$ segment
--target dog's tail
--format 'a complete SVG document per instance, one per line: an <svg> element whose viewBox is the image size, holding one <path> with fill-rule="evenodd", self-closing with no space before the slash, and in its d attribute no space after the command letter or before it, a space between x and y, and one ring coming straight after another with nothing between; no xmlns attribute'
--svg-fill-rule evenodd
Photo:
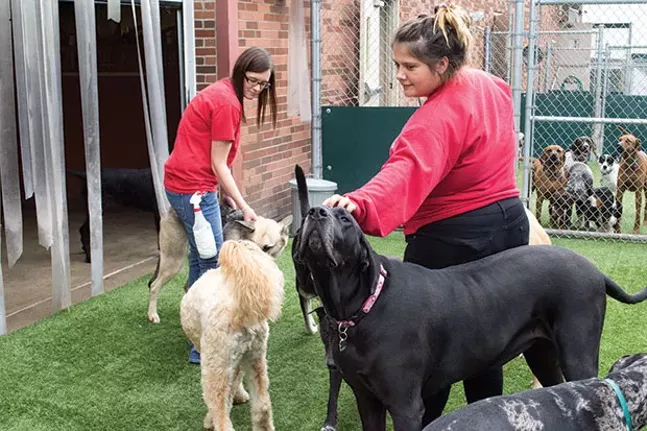
<svg viewBox="0 0 647 431"><path fill-rule="evenodd" d="M233 298L235 304L232 311L232 321L235 327L248 327L267 320L275 321L280 315L284 292L284 276L272 258L261 250L256 243L246 240L228 240L223 243L219 255L219 261L224 280L232 288Z"/></svg>
<svg viewBox="0 0 647 431"><path fill-rule="evenodd" d="M627 304L634 304L639 303L647 299L647 286L640 291L632 295L626 292L617 284L612 280L609 277L605 276L606 293L613 298L618 301Z"/></svg>
<svg viewBox="0 0 647 431"><path fill-rule="evenodd" d="M295 167L295 178L296 176L298 194L300 206L300 210L302 219L306 216L307 213L310 208L309 205L307 183L305 175L303 169L297 164Z"/></svg>
<svg viewBox="0 0 647 431"><path fill-rule="evenodd" d="M69 175L75 176L80 178L85 179L87 175L85 171L76 170L67 168L66 171Z"/></svg>

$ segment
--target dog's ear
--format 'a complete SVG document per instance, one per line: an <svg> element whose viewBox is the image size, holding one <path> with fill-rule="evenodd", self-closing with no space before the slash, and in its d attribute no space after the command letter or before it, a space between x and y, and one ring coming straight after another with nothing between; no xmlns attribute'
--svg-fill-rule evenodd
<svg viewBox="0 0 647 431"><path fill-rule="evenodd" d="M619 130L623 135L627 135L631 134L627 129L620 125L617 126Z"/></svg>
<svg viewBox="0 0 647 431"><path fill-rule="evenodd" d="M278 223L282 226L282 230L281 234L283 235L287 235L289 231L289 228L293 221L293 217L292 215L288 215Z"/></svg>
<svg viewBox="0 0 647 431"><path fill-rule="evenodd" d="M235 220L234 222L238 224L251 232L254 232L255 230L255 222L248 221L242 220Z"/></svg>
<svg viewBox="0 0 647 431"><path fill-rule="evenodd" d="M292 257L296 272L298 270L297 266L302 266L303 264L303 259L301 258L300 251L300 229L296 234L293 240L292 249Z"/></svg>
<svg viewBox="0 0 647 431"><path fill-rule="evenodd" d="M359 260L360 268L362 272L366 271L371 265L371 247L365 235L360 235L360 251Z"/></svg>
<svg viewBox="0 0 647 431"><path fill-rule="evenodd" d="M626 368L638 361L645 358L647 355L643 353L644 354L633 354L625 355L618 359L611 367L609 373L617 372Z"/></svg>

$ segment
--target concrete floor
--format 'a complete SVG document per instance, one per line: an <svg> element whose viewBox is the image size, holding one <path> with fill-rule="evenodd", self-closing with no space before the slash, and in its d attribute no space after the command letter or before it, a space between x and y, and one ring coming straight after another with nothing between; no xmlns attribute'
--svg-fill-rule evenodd
<svg viewBox="0 0 647 431"><path fill-rule="evenodd" d="M50 252L38 244L35 212L32 205L25 205L23 209L23 219L24 251L12 269L8 268L6 257L6 244L2 240L2 273L4 284L8 333L21 328L52 314L51 295L51 261ZM104 224L104 288L106 292L153 271L157 260L157 251L156 234L152 214L119 207L106 207L103 220ZM79 205L70 205L69 228L72 303L78 303L90 298L91 278L91 265L84 262L85 256L82 252L78 230L83 220L84 215Z"/></svg>

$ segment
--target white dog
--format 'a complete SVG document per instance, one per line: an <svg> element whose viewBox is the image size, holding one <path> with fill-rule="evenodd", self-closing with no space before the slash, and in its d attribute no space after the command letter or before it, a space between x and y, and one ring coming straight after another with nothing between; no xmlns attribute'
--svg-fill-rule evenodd
<svg viewBox="0 0 647 431"><path fill-rule="evenodd" d="M242 386L242 373L246 375L251 397L252 430L274 431L266 358L269 330L268 321L275 321L280 315L284 292L284 277L273 258L262 250L256 243L246 240L228 240L223 243L219 256L220 267L206 272L195 282L182 299L180 311L181 323L186 334L201 354L201 378L204 400L208 408L204 421L204 428L220 431L234 430L229 415L233 403L246 402L250 397Z"/></svg>

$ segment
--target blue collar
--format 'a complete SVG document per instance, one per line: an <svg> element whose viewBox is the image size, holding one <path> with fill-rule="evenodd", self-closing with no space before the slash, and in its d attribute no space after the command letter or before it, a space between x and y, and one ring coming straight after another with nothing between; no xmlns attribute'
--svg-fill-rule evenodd
<svg viewBox="0 0 647 431"><path fill-rule="evenodd" d="M611 386L615 392L620 405L623 411L625 421L628 431L633 431L632 420L629 411L627 402L619 386L613 380L609 379L604 379L604 382Z"/></svg>

